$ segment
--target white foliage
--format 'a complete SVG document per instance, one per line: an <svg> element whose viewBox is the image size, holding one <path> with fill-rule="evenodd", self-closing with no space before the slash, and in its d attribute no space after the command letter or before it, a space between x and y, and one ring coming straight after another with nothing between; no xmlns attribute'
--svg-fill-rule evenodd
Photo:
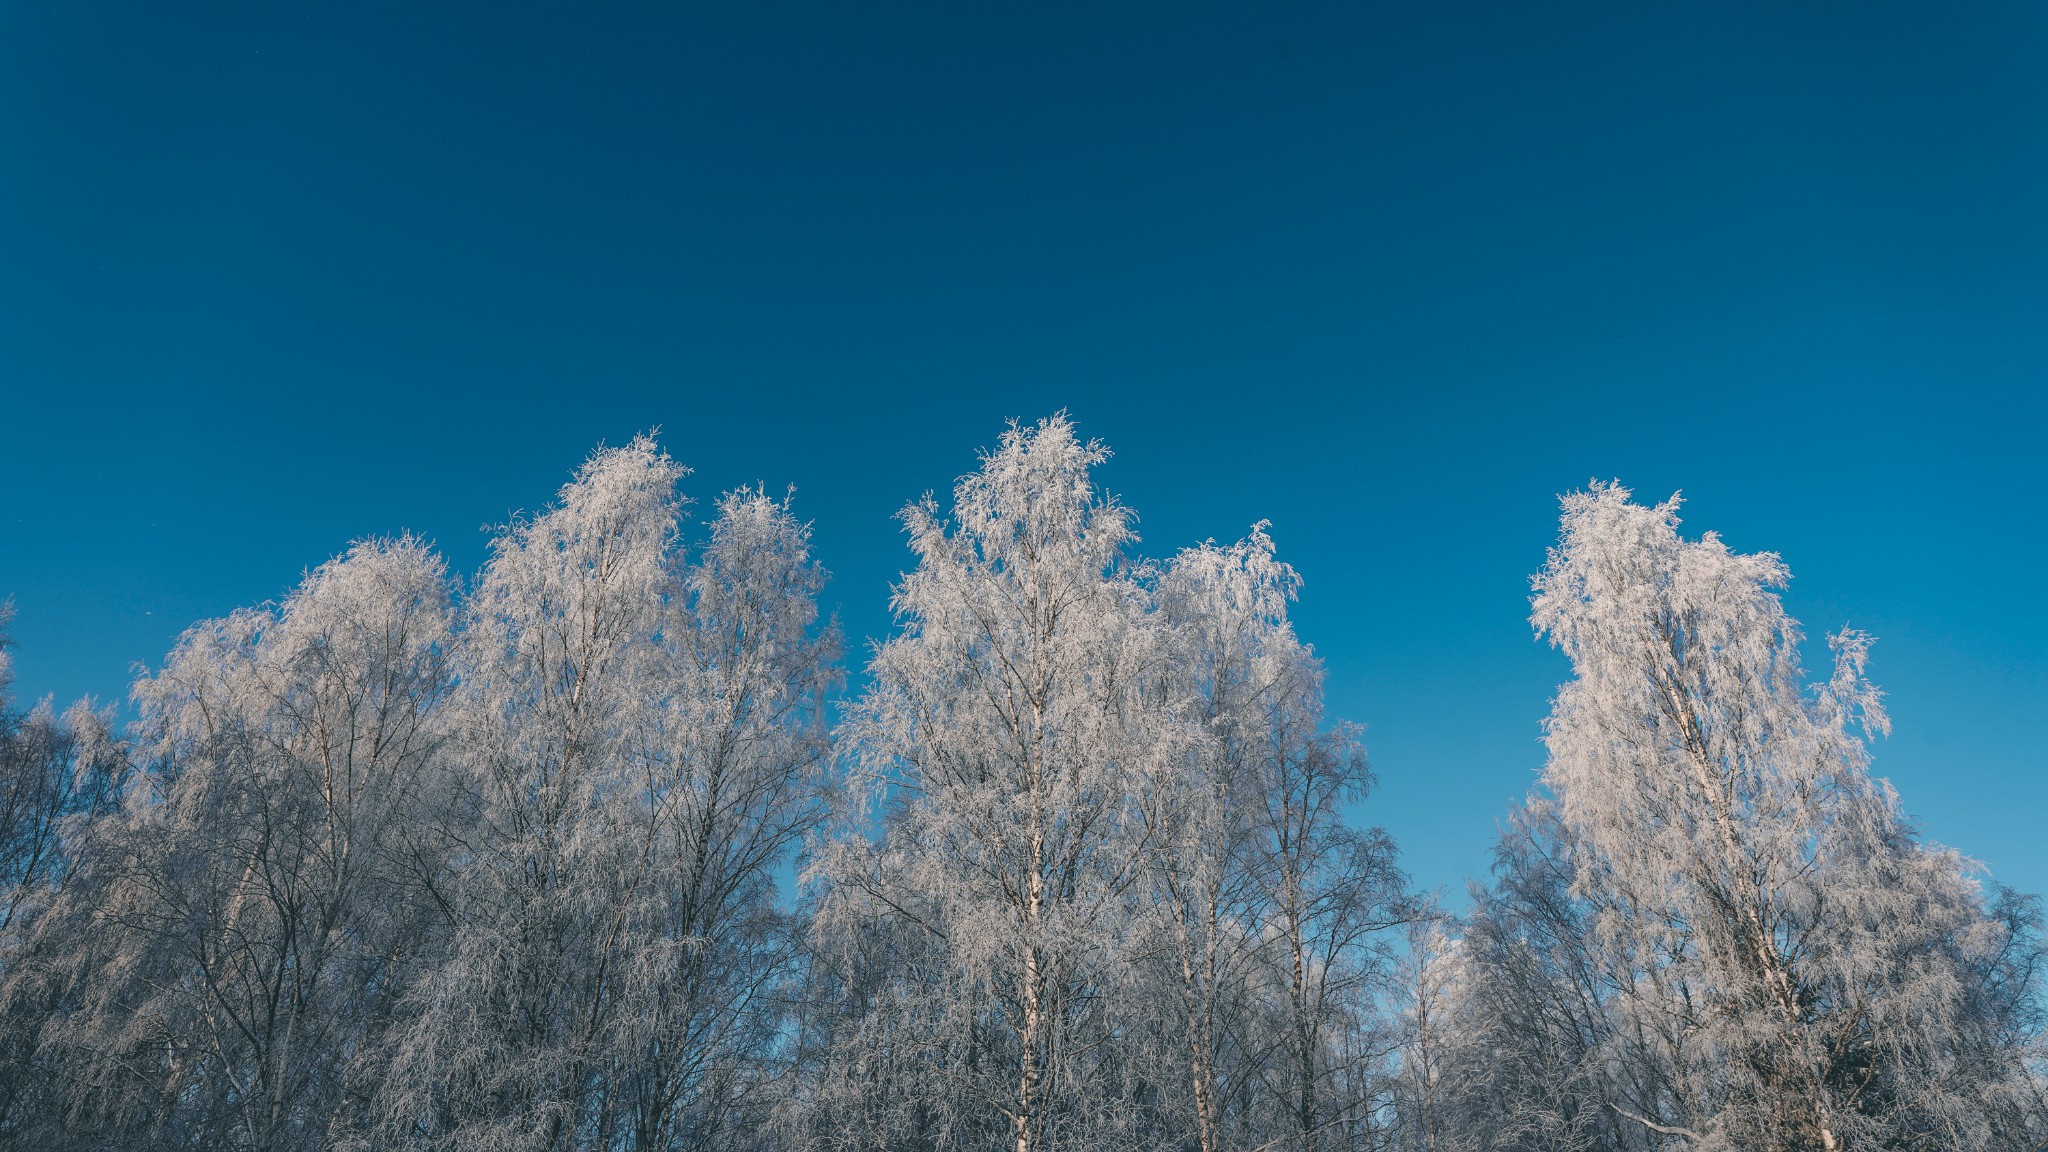
<svg viewBox="0 0 2048 1152"><path fill-rule="evenodd" d="M352 1121L366 1053L403 970L408 943L425 909L409 897L415 811L433 785L429 770L441 737L433 716L444 687L449 595L441 562L416 539L367 541L318 569L276 610L247 610L188 629L161 670L137 681L138 751L150 771L110 826L94 830L94 850L50 917L15 994L61 995L70 1005L43 1039L70 1067L76 1136L145 1140L160 1147L315 1146Z"/></svg>
<svg viewBox="0 0 2048 1152"><path fill-rule="evenodd" d="M839 860L832 878L914 921L940 940L973 998L985 998L1000 1018L1002 1065L1010 1071L983 1089L1009 1121L1019 1152L1045 1147L1053 1117L1051 1086L1069 1074L1067 1042L1114 960L1121 897L1134 878L1145 843L1131 805L1158 746L1142 705L1142 686L1156 652L1145 619L1147 592L1125 571L1125 546L1133 539L1128 512L1096 490L1088 470L1108 455L1098 444L1080 442L1063 416L1029 427L1013 426L979 469L956 485L950 521L929 496L902 513L918 563L897 588L894 604L904 631L878 648L870 665L871 686L849 721L857 783L872 804L889 804L887 847L870 862Z"/></svg>
<svg viewBox="0 0 2048 1152"><path fill-rule="evenodd" d="M869 688L842 731L854 781L873 824L830 845L811 875L827 886L817 925L830 986L859 1010L818 1009L835 1040L819 1057L821 1084L868 1136L820 1137L823 1147L889 1146L888 1124L927 1134L913 1146L1143 1148L1187 1139L1206 1151L1278 1141L1291 1148L1366 1146L1383 1051L1371 1039L1370 985L1383 964L1373 936L1399 917L1400 881L1385 837L1348 828L1341 809L1369 783L1353 729L1322 730L1321 665L1294 636L1286 614L1299 583L1260 524L1238 545L1190 548L1161 568L1133 560L1130 513L1096 488L1089 471L1108 455L1061 416L1010 431L955 488L950 518L930 496L903 512L918 565L896 589L899 633L875 651Z"/></svg>
<svg viewBox="0 0 2048 1152"><path fill-rule="evenodd" d="M1915 843L1888 786L1869 777L1863 732L1886 731L1878 694L1864 676L1869 638L1848 630L1832 638L1836 664L1830 678L1808 691L1798 661L1799 630L1775 594L1788 577L1777 556L1735 554L1712 534L1691 542L1677 535L1676 499L1649 508L1631 503L1627 489L1600 485L1565 498L1561 539L1535 583L1533 623L1571 658L1575 678L1559 691L1545 733L1550 755L1544 777L1575 855L1574 895L1592 904L1597 942L1621 985L1614 1004L1635 1029L1669 1036L1682 1047L1660 1115L1635 1117L1653 1130L1682 1131L1698 1147L1970 1146L1988 1139L1983 1112L2004 1089L1967 1052L1985 1010L1978 980L2005 942L2004 927L1986 913L1970 865L1952 852Z"/></svg>
<svg viewBox="0 0 2048 1152"><path fill-rule="evenodd" d="M412 994L418 1020L402 1035L385 1096L386 1134L460 1148L659 1147L716 1145L730 1136L762 1074L753 1061L774 1042L774 1018L761 1002L787 961L771 872L823 813L821 693L835 675L836 633L817 627L816 595L825 578L787 504L744 489L724 496L700 557L693 563L681 542L680 468L644 438L593 456L547 511L504 532L466 608L456 720L471 803L453 831L459 849L451 881L453 936L445 963Z"/></svg>
<svg viewBox="0 0 2048 1152"><path fill-rule="evenodd" d="M1546 724L1543 787L1502 829L1492 882L1456 920L1408 896L1389 836L1348 819L1373 783L1356 726L1325 720L1323 665L1289 620L1301 580L1260 523L1241 541L1138 560L1133 514L1096 485L1107 452L1061 416L1011 428L942 505L930 495L902 512L915 564L894 591L897 623L833 741L824 728L840 637L817 608L826 578L789 498L728 491L693 540L679 466L647 436L592 455L546 509L503 527L466 597L418 539L367 540L312 572L286 600L196 624L133 690L140 718L123 742L103 710L15 709L0 604L0 1145L49 1148L621 1150L1385 1152L1835 1152L2040 1148L2048 1134L2039 911L1953 851L1919 841L1865 745L1887 728L1864 634L1837 632L1829 675L1807 683L1780 559L1679 535L1676 499L1644 507L1615 485L1566 496L1559 541L1534 583L1532 623L1572 661ZM778 891L793 865L807 883L795 908Z"/></svg>

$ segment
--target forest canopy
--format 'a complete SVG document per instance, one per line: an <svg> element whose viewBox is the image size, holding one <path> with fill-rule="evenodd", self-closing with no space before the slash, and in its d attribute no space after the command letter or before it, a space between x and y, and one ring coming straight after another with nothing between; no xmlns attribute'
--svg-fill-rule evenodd
<svg viewBox="0 0 2048 1152"><path fill-rule="evenodd" d="M870 650L850 695L844 638L818 605L828 576L792 496L741 487L693 512L683 467L647 436L593 453L544 510L497 528L481 572L457 578L429 542L410 536L358 540L279 600L194 624L132 687L132 711L19 703L0 638L0 1139L36 1149L920 1150L1298 1152L2015 1150L2048 1147L2048 1055L2038 901L1991 883L1969 858L1921 839L1870 756L1888 724L1861 632L1831 634L1832 666L1809 677L1780 559L1681 534L1677 498L1646 505L1616 483L1564 495L1558 539L1532 581L1532 627L1571 662L1544 724L1546 759L1459 914L1411 883L1373 809L1363 728L1325 715L1323 664L1289 617L1302 581L1263 524L1157 558L1138 552L1133 514L1094 478L1108 451L1062 416L1011 426L943 500L929 493L900 512L910 554L893 594L894 632Z"/></svg>

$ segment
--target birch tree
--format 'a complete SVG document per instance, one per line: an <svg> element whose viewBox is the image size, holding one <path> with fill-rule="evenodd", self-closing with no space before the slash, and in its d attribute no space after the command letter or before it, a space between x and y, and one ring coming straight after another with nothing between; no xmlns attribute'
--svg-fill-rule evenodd
<svg viewBox="0 0 2048 1152"><path fill-rule="evenodd" d="M1625 1023L1615 1008L1615 998L1643 973L1605 964L1593 941L1594 908L1572 894L1576 869L1551 803L1537 797L1511 815L1494 850L1493 884L1472 886L1472 907L1458 925L1459 934L1418 969L1418 985L1410 1002L1412 1063L1404 1062L1404 1080L1435 1073L1435 1100L1412 1091L1401 1107L1411 1135L1434 1128L1438 1147L1465 1152L1629 1152L1658 1148L1666 1136L1621 1116L1663 1114L1673 1098L1673 1071L1685 1058L1677 1037ZM1435 1056L1428 1055L1419 1017L1432 999Z"/></svg>
<svg viewBox="0 0 2048 1152"><path fill-rule="evenodd" d="M902 512L917 562L893 597L902 630L875 651L869 685L847 726L859 782L884 811L885 847L873 854L845 844L832 872L845 916L876 908L915 926L943 951L982 1041L967 1075L983 1107L1000 1117L1016 1152L1091 1145L1104 1083L1092 1080L1090 1059L1105 1054L1092 1034L1115 963L1123 900L1149 847L1132 803L1155 747L1140 689L1153 653L1145 590L1128 572L1131 514L1097 488L1089 472L1108 455L1061 417L1011 429L955 489L950 519L930 496Z"/></svg>
<svg viewBox="0 0 2048 1152"><path fill-rule="evenodd" d="M1157 611L1166 636L1161 707L1181 729L1173 750L1139 799L1155 847L1148 860L1145 921L1153 928L1167 1002L1178 1007L1167 1033L1177 1037L1191 1126L1199 1152L1217 1152L1230 1140L1229 1102L1244 1100L1245 1079L1257 1077L1264 1052L1251 1015L1259 986L1267 889L1256 855L1258 815L1272 774L1266 761L1275 746L1268 726L1292 680L1300 653L1286 616L1300 580L1290 567L1277 561L1263 522L1245 540L1225 548L1210 543L1180 552L1160 576Z"/></svg>
<svg viewBox="0 0 2048 1152"><path fill-rule="evenodd" d="M792 946L799 926L779 905L775 872L827 813L830 797L822 700L839 675L837 627L819 621L816 599L827 575L811 555L808 526L795 519L789 501L742 489L721 497L706 545L685 569L663 626L662 648L669 692L657 716L643 818L658 840L650 850L658 872L641 930L652 936L651 962L633 971L625 1050L613 1074L615 1106L626 1113L618 1140L599 1143L634 1149L732 1148L757 1135L745 1127L766 1120L767 1059L778 1045L785 985L794 977Z"/></svg>
<svg viewBox="0 0 2048 1152"><path fill-rule="evenodd" d="M1406 952L1397 967L1405 1009L1401 1023L1401 1057L1397 1107L1403 1117L1407 1146L1430 1152L1446 1152L1458 1146L1447 1117L1453 1004L1458 973L1457 941L1447 933L1441 914L1421 916L1409 926Z"/></svg>
<svg viewBox="0 0 2048 1152"><path fill-rule="evenodd" d="M449 823L455 865L447 897L452 938L445 962L409 999L417 1017L399 1036L383 1102L382 1141L479 1149L727 1147L741 1139L778 1023L766 994L784 967L788 926L776 908L773 871L823 812L821 693L835 674L836 633L818 623L815 596L825 577L788 505L746 490L721 499L708 542L693 562L682 538L681 468L646 438L593 455L547 510L504 531L465 608L455 705L468 797L465 815Z"/></svg>
<svg viewBox="0 0 2048 1152"><path fill-rule="evenodd" d="M1323 727L1321 666L1287 619L1301 579L1279 560L1263 523L1228 548L1207 544L1180 552L1159 576L1157 622L1166 635L1161 708L1178 733L1140 800L1152 835L1146 920L1157 926L1173 1005L1196 1147L1212 1152L1258 1131L1257 1144L1275 1139L1274 1118L1290 1146L1316 1147L1334 1126L1369 1124L1359 1095L1387 1052L1371 1052L1372 1001L1388 952L1381 934L1409 916L1390 840L1350 826L1341 806L1363 797L1370 782L1355 726Z"/></svg>
<svg viewBox="0 0 2048 1152"><path fill-rule="evenodd" d="M451 948L442 969L416 993L414 1026L400 1040L386 1102L391 1137L486 1149L564 1146L593 1118L601 1043L617 1015L620 938L638 887L650 880L646 849L623 818L639 774L632 757L642 736L671 550L678 534L680 469L645 440L592 457L546 512L511 526L493 542L491 559L466 603L455 707L472 812L457 824L459 868L450 889Z"/></svg>
<svg viewBox="0 0 2048 1152"><path fill-rule="evenodd" d="M10 993L41 996L54 1013L40 1041L68 1087L64 1106L44 1114L46 1144L269 1149L320 1147L359 1119L367 1082L362 1064L409 968L425 907L407 877L413 815L434 783L437 705L446 689L448 591L441 563L420 541L367 541L315 572L277 609L248 609L187 630L162 669L137 681L137 750L146 770L119 813L97 830L79 876L40 926L33 956Z"/></svg>
<svg viewBox="0 0 2048 1152"><path fill-rule="evenodd" d="M17 711L11 692L14 680L9 629L15 610L11 601L0 601L0 972L21 946L24 933L70 872L85 825L114 799L126 771L125 753L113 737L108 715L82 700L59 715L46 698L25 712Z"/></svg>
<svg viewBox="0 0 2048 1152"><path fill-rule="evenodd" d="M1322 729L1322 665L1305 651L1298 655L1276 697L1264 735L1269 743L1255 826L1257 871L1265 886L1271 980L1284 1007L1284 1029L1265 1073L1269 1084L1286 1102L1292 1130L1285 1146L1307 1152L1330 1146L1355 1146L1371 1126L1373 1066L1391 1054L1391 1043L1372 1043L1372 992L1393 958L1388 932L1411 919L1392 840L1380 828L1354 829L1343 816L1344 805L1364 799L1372 781L1356 725Z"/></svg>
<svg viewBox="0 0 2048 1152"><path fill-rule="evenodd" d="M1887 730L1878 692L1864 676L1870 638L1847 629L1830 638L1835 668L1809 691L1799 664L1800 631L1776 595L1789 576L1775 554L1737 554L1713 535L1688 541L1677 534L1677 499L1642 507L1620 486L1599 486L1564 498L1561 539L1534 583L1533 624L1571 659L1575 679L1560 689L1545 728L1549 759L1544 778L1574 852L1573 894L1595 909L1591 928L1609 972L1638 971L1643 978L1619 983L1614 1005L1626 1027L1682 1039L1687 1053L1662 1112L1644 1115L1610 1102L1630 1123L1699 1148L1808 1149L2017 1146L2011 1124L2023 1080L2011 1043L2012 984L1993 977L2012 944L2012 920L1990 914L1967 860L1914 839L1889 786L1869 775L1865 736Z"/></svg>
<svg viewBox="0 0 2048 1152"><path fill-rule="evenodd" d="M82 700L59 715L46 698L25 712L16 710L8 626L13 614L12 602L0 601L0 1138L29 1142L48 1132L47 1120L64 1109L64 1090L51 1061L38 1054L43 1031L55 1008L47 982L40 980L38 944L55 934L42 932L38 921L61 897L105 812L116 802L130 770L126 747L112 736L110 714Z"/></svg>

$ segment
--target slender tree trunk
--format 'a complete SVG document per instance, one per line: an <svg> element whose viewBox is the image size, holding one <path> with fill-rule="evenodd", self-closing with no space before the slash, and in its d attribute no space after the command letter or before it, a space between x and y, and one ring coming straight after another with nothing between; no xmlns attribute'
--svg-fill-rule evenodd
<svg viewBox="0 0 2048 1152"><path fill-rule="evenodd" d="M1214 967L1213 942L1205 952L1205 976L1198 977L1189 955L1184 935L1182 958L1183 979L1188 998L1191 1090L1194 1098L1199 1152L1217 1152L1218 1145L1215 1060L1214 1055Z"/></svg>
<svg viewBox="0 0 2048 1152"><path fill-rule="evenodd" d="M1762 899L1761 892L1756 900L1730 899L1741 907L1738 922L1729 926L1736 941L1747 938L1747 947L1781 1021L1783 1043L1805 1079L1812 1124L1825 1152L1837 1152L1843 1146L1835 1132L1825 1093L1825 1069L1814 1067L1798 1049L1799 1007L1796 986L1788 961L1782 956L1758 906ZM1668 680L1663 686L1670 701L1697 784L1708 807L1723 851L1725 876L1738 877L1752 874L1735 828L1734 815L1724 789L1718 786L1715 772L1695 710L1681 688Z"/></svg>
<svg viewBox="0 0 2048 1152"><path fill-rule="evenodd" d="M1297 913L1291 927L1292 969L1292 990L1299 1082L1297 1100L1297 1115L1303 1152L1316 1152L1319 1122L1315 1075L1316 1036L1308 1002L1306 945Z"/></svg>
<svg viewBox="0 0 2048 1152"><path fill-rule="evenodd" d="M1025 921L1026 934L1020 1003L1022 1022L1020 1041L1020 1066L1015 1115L1016 1152L1037 1152L1043 1122L1041 1100L1045 1070L1038 1064L1038 1050L1047 1026L1043 971L1038 942L1045 897L1043 860L1045 844L1043 828L1033 828L1031 839L1031 869Z"/></svg>

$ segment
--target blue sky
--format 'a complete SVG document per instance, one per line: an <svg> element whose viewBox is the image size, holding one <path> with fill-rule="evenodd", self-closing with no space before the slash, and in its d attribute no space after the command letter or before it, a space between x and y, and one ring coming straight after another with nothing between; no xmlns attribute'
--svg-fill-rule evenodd
<svg viewBox="0 0 2048 1152"><path fill-rule="evenodd" d="M1875 759L1930 835L1988 862L2000 881L2048 891L2048 767L2044 517L2035 482L2048 403L2048 16L2036 5L1157 5L330 5L110 6L71 1L0 6L0 589L19 602L17 665L27 694L119 696L132 662L157 660L186 623L280 594L353 537L408 528L436 538L459 571L481 563L485 524L540 505L594 445L658 426L700 502L737 483L795 484L853 637L885 632L887 587L908 558L891 513L968 470L1005 421L1065 410L1118 452L1101 476L1138 511L1145 549L1155 555L1265 519L1306 582L1299 627L1328 659L1332 714L1366 723L1381 786L1363 812L1395 833L1419 882L1454 887L1483 867L1496 822L1541 767L1538 726L1565 662L1530 637L1526 586L1553 535L1558 492L1614 477L1650 500L1683 488L1688 529L1783 553L1796 578L1787 601L1816 637L1847 622L1879 636L1872 666L1897 722Z"/></svg>

